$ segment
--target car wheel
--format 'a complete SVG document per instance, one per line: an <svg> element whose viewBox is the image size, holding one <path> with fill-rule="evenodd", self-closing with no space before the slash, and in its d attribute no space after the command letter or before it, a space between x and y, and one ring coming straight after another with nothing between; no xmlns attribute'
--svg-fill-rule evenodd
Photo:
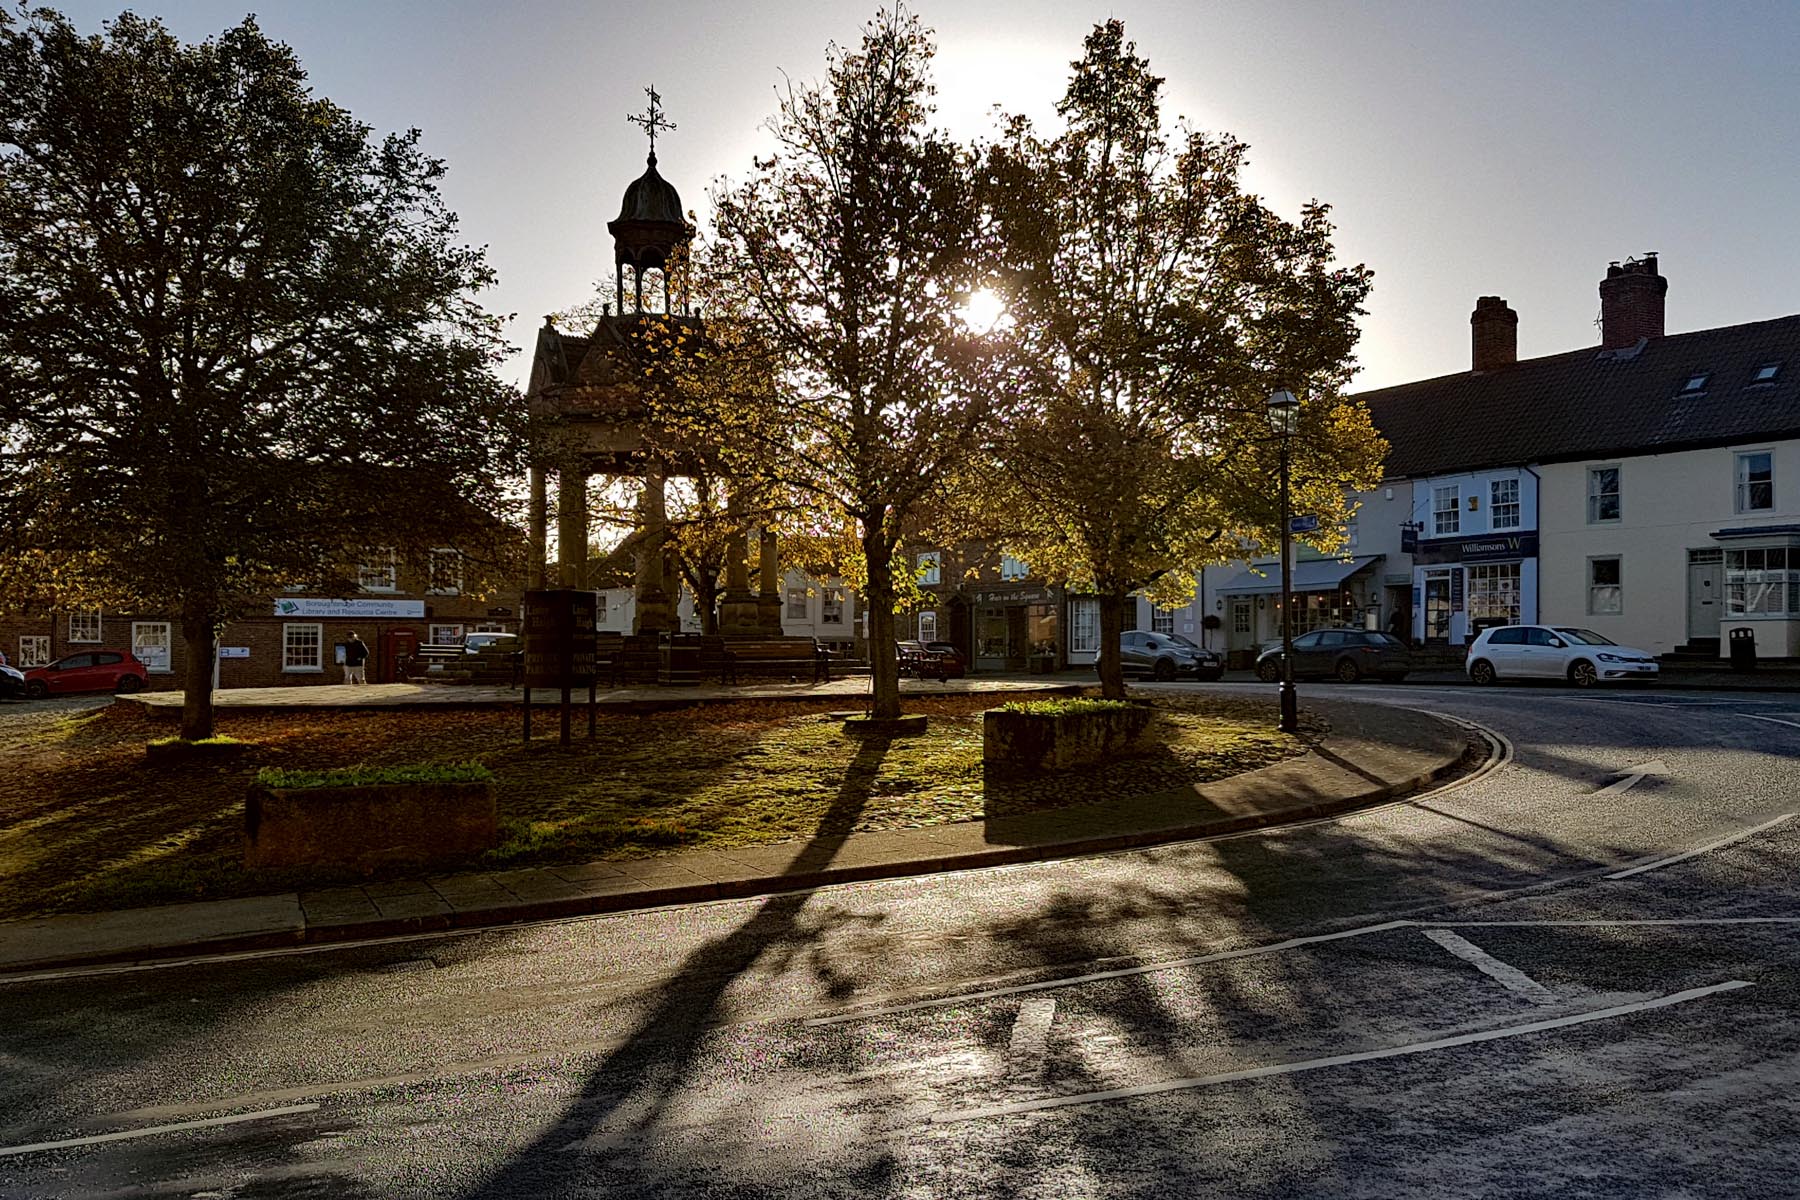
<svg viewBox="0 0 1800 1200"><path fill-rule="evenodd" d="M32 699L42 699L48 697L48 687L42 680L31 680L26 683L25 694Z"/></svg>
<svg viewBox="0 0 1800 1200"><path fill-rule="evenodd" d="M1361 671L1359 667L1352 659L1344 658L1338 661L1333 672L1337 679L1345 683L1353 683L1360 679Z"/></svg>
<svg viewBox="0 0 1800 1200"><path fill-rule="evenodd" d="M1593 687L1598 681L1597 671L1592 663L1583 659L1573 663L1569 669L1569 679L1575 686L1585 688Z"/></svg>
<svg viewBox="0 0 1800 1200"><path fill-rule="evenodd" d="M1470 665L1469 672L1471 678L1475 683L1485 686L1491 685L1497 682L1497 674L1491 663L1486 660L1478 660Z"/></svg>
<svg viewBox="0 0 1800 1200"><path fill-rule="evenodd" d="M1177 674L1174 662L1169 659L1158 659L1153 668L1153 678L1159 682L1166 682L1173 681Z"/></svg>
<svg viewBox="0 0 1800 1200"><path fill-rule="evenodd" d="M131 694L141 691L145 685L145 681L139 677L132 675L124 675L117 682L115 691L119 694Z"/></svg>
<svg viewBox="0 0 1800 1200"><path fill-rule="evenodd" d="M1279 666L1272 657L1258 662L1255 669L1258 678L1264 682L1277 682L1280 676Z"/></svg>

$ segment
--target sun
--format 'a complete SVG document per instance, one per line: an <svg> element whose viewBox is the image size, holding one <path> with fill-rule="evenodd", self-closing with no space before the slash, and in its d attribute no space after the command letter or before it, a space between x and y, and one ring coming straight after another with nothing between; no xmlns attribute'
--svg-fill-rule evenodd
<svg viewBox="0 0 1800 1200"><path fill-rule="evenodd" d="M1006 314L1006 305L1002 298L989 288L981 288L972 292L959 312L962 321L974 332L984 334L993 330Z"/></svg>

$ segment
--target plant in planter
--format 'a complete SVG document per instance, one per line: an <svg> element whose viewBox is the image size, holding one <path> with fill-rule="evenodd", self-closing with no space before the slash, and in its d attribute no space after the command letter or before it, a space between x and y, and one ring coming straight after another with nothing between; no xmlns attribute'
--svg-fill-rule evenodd
<svg viewBox="0 0 1800 1200"><path fill-rule="evenodd" d="M476 762L310 770L262 769L246 803L245 865L250 868L325 867L348 868L369 872L388 866L421 866L459 861L492 848L499 841L491 771Z"/></svg>
<svg viewBox="0 0 1800 1200"><path fill-rule="evenodd" d="M1122 701L1070 698L1009 703L984 714L984 763L1026 770L1067 768L1101 761L1124 751L1145 731L1155 714L1147 705Z"/></svg>

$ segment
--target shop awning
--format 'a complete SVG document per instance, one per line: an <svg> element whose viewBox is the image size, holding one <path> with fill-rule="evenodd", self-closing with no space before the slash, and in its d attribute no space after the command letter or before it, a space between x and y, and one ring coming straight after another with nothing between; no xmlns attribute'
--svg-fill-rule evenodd
<svg viewBox="0 0 1800 1200"><path fill-rule="evenodd" d="M1333 559L1296 562L1292 570L1292 589L1295 593L1338 590L1348 579L1380 562L1383 555L1357 557L1347 561ZM1246 569L1217 589L1218 594L1278 594L1281 590L1280 564L1270 564L1260 573Z"/></svg>

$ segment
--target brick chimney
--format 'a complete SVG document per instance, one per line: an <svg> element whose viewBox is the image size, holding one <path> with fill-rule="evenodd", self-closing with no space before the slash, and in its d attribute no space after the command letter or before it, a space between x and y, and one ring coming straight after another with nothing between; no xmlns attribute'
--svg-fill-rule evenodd
<svg viewBox="0 0 1800 1200"><path fill-rule="evenodd" d="M1619 349L1631 347L1641 339L1662 337L1664 333L1664 297L1667 290L1667 280L1659 274L1657 256L1652 251L1641 258L1610 264L1605 278L1599 284L1603 349Z"/></svg>
<svg viewBox="0 0 1800 1200"><path fill-rule="evenodd" d="M1491 371L1517 362L1517 314L1499 296L1481 296L1470 318L1472 341L1472 371L1477 372Z"/></svg>

